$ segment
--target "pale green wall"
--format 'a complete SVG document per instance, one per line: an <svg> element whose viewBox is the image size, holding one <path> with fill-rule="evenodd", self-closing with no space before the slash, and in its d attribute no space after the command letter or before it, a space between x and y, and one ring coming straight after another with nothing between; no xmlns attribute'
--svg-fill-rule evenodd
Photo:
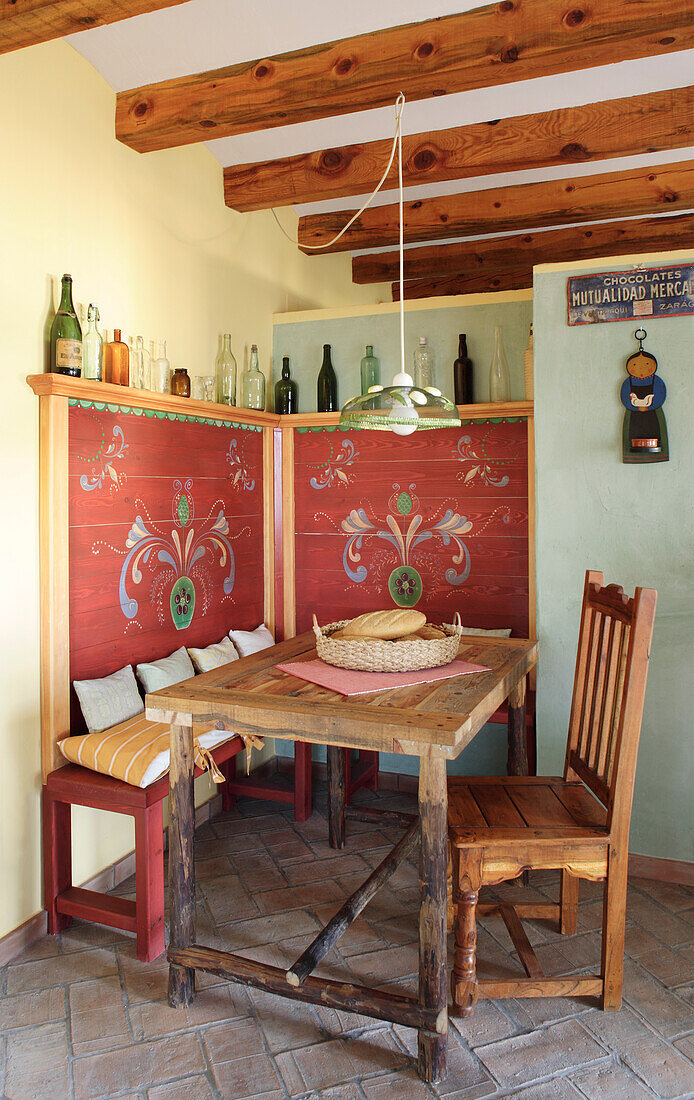
<svg viewBox="0 0 694 1100"><path fill-rule="evenodd" d="M665 405L671 456L669 463L627 466L621 462L620 441L623 411L618 395L627 356L635 349L634 322L615 322L569 328L566 319L566 279L573 271L536 272L534 290L538 633L540 649L538 672L538 719L539 771L557 773L563 764L583 580L587 567L604 571L607 582L616 581L632 592L635 584L658 589L658 605L636 783L630 850L641 854L687 860L694 859L694 755L692 738L694 629L694 509L692 504L694 395L694 317L646 320L647 348L655 354L669 393ZM598 270L622 270L628 265L605 263Z"/></svg>
<svg viewBox="0 0 694 1100"><path fill-rule="evenodd" d="M374 344L374 353L381 361L381 383L387 385L400 365L398 312L354 317L337 317L303 322L275 323L273 345L274 375L279 376L283 355L289 355L292 377L299 383L299 408L302 413L316 410L316 383L322 360L324 342L331 344L333 364L338 377L338 398L341 404L360 393L360 363L367 343ZM501 324L511 379L511 398L516 401L524 399L523 354L528 342L529 326L532 320L532 301L526 300L499 304L464 305L406 312L405 320L406 368L412 370L414 350L420 335L426 336L436 355L436 382L446 396L453 397L452 365L457 355L459 332L467 332L469 352L474 364L476 401L489 400L488 378L493 346L494 324Z"/></svg>

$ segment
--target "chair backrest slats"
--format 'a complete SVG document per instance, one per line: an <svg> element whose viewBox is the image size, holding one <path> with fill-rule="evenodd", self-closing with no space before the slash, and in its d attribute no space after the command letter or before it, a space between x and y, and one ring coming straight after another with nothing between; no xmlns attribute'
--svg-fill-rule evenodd
<svg viewBox="0 0 694 1100"><path fill-rule="evenodd" d="M618 811L625 819L627 828L631 804L650 646L657 595L654 590L637 588L630 600L617 585L603 586L603 574L590 571L586 574L566 758L565 775L579 777L607 807L609 822Z"/></svg>

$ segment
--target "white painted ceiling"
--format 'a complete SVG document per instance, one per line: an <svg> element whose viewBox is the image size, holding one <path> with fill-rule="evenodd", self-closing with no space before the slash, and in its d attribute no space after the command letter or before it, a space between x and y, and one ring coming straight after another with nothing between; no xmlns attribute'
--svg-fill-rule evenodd
<svg viewBox="0 0 694 1100"><path fill-rule="evenodd" d="M334 0L255 0L243 3L238 0L191 0L184 4L70 36L68 40L97 70L118 91L405 23L415 22L480 6L476 0L351 0L348 4ZM403 133L413 133L694 84L694 50L655 57L408 103L403 117ZM394 108L383 108L214 140L205 143L222 165L285 157L291 154L393 136ZM407 189L407 199L630 168L694 158L694 144L688 148L670 152L419 186ZM363 196L295 207L298 214L360 206ZM379 193L373 204L395 201L394 191Z"/></svg>

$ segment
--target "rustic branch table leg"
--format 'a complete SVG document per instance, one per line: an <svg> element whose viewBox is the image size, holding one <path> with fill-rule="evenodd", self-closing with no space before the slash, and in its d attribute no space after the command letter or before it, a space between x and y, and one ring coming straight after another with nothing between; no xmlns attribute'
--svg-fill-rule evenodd
<svg viewBox="0 0 694 1100"><path fill-rule="evenodd" d="M508 749L507 774L517 776L527 776L529 772L527 752L526 727L526 677L523 677L509 695L508 700Z"/></svg>
<svg viewBox="0 0 694 1100"><path fill-rule="evenodd" d="M194 836L194 785L193 736L192 726L172 722L170 729L170 814L169 837L169 873L171 893L170 948L186 949L195 943L195 885L193 856ZM169 971L169 1004L173 1007L191 1005L195 995L195 969L171 964Z"/></svg>
<svg viewBox="0 0 694 1100"><path fill-rule="evenodd" d="M447 1022L447 1000L446 977L447 955L446 926L447 892L447 795L445 759L430 749L420 759L419 792L420 836L420 872L421 892L419 934L419 999L421 1005L437 1012L437 1034L420 1029L418 1040L418 1068L420 1077L429 1083L441 1080L446 1074Z"/></svg>
<svg viewBox="0 0 694 1100"><path fill-rule="evenodd" d="M345 845L345 805L346 797L345 774L345 752L343 748L330 745L327 748L328 809L329 817L329 842L331 847L335 849L343 849Z"/></svg>

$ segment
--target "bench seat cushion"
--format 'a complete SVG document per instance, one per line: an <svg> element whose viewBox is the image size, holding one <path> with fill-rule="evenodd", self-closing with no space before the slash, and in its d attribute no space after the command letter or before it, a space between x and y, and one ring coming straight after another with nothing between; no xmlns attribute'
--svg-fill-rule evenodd
<svg viewBox="0 0 694 1100"><path fill-rule="evenodd" d="M67 737L58 744L63 755L70 761L141 788L147 787L165 775L169 771L170 758L169 725L148 721L143 713L99 733ZM195 740L200 747L209 751L234 738L236 734L229 731L212 729L196 734Z"/></svg>

